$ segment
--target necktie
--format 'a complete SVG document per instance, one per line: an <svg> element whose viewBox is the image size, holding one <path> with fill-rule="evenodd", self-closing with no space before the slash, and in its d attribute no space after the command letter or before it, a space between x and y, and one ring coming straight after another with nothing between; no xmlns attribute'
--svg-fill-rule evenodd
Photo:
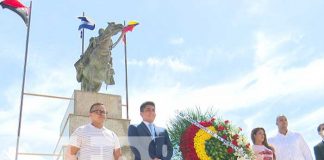
<svg viewBox="0 0 324 160"><path fill-rule="evenodd" d="M149 125L150 132L153 140L155 139L155 133L154 126L151 122Z"/></svg>

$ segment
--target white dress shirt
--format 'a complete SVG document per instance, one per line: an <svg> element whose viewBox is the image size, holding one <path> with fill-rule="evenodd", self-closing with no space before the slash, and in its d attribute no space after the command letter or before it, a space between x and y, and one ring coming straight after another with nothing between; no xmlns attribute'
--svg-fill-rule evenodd
<svg viewBox="0 0 324 160"><path fill-rule="evenodd" d="M310 150L303 138L299 133L288 131L286 135L284 135L280 133L279 133L274 137L268 139L269 143L271 146L272 144L275 149L276 160L313 160L312 155Z"/></svg>
<svg viewBox="0 0 324 160"><path fill-rule="evenodd" d="M146 122L148 121L143 121L143 122L149 130L151 134L151 137L154 141L155 137L155 133L156 133L155 129L155 125L152 123ZM150 123L151 124L153 128L150 127Z"/></svg>

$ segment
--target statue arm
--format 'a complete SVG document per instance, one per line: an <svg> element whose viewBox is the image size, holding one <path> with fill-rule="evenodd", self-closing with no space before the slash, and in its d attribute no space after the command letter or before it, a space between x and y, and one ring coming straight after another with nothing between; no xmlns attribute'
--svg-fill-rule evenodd
<svg viewBox="0 0 324 160"><path fill-rule="evenodd" d="M116 41L117 42L114 42L111 48L114 48L119 42L122 38L123 36L124 38L125 33L122 32L119 37Z"/></svg>

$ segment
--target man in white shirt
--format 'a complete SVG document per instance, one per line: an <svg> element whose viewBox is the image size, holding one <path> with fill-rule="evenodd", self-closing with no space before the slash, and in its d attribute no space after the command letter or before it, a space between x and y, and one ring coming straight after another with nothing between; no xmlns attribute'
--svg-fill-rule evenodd
<svg viewBox="0 0 324 160"><path fill-rule="evenodd" d="M278 133L275 137L269 138L269 144L273 145L275 149L275 153L276 157L277 160L311 160L313 159L309 148L303 138L299 133L288 131L288 122L286 116L282 115L279 115L276 119L276 124L278 127Z"/></svg>
<svg viewBox="0 0 324 160"><path fill-rule="evenodd" d="M95 103L90 107L89 116L91 121L88 125L81 126L74 131L70 138L70 143L66 155L66 159L69 160L117 160L121 157L121 153L120 144L117 135L112 131L104 127L104 123L106 119L106 110L104 105L100 103Z"/></svg>

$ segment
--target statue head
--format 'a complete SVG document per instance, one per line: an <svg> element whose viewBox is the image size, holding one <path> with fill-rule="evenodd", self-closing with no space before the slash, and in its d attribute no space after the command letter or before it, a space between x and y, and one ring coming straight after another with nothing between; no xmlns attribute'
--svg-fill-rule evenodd
<svg viewBox="0 0 324 160"><path fill-rule="evenodd" d="M99 36L103 35L105 30L102 28L100 28L98 32Z"/></svg>
<svg viewBox="0 0 324 160"><path fill-rule="evenodd" d="M117 24L114 22L108 22L108 27L107 25L106 31L112 36L113 36L120 32L120 30L121 32L124 26L121 24Z"/></svg>

